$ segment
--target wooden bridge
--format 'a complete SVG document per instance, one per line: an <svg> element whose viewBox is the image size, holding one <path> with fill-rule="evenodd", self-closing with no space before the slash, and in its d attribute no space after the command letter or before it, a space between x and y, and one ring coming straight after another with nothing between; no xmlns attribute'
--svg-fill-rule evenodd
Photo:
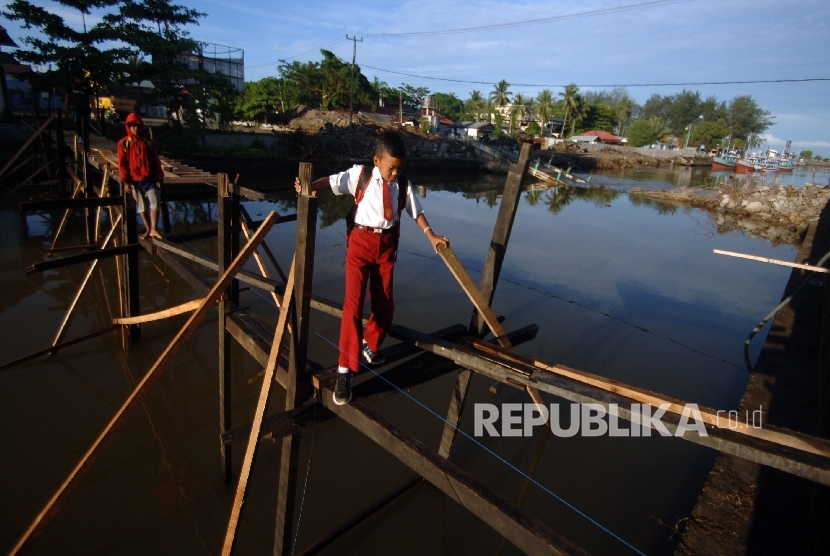
<svg viewBox="0 0 830 556"><path fill-rule="evenodd" d="M830 441L774 427L733 429L711 409L700 408L707 436L682 428L684 401L574 369L529 358L511 348L536 336L535 325L507 333L489 307L494 297L526 175L530 172L530 145L525 145L509 171L480 284L474 284L449 247L439 253L473 307L472 323L426 333L395 325L390 335L402 343L380 350L390 364L416 354L431 353L443 358L437 363L418 366L409 361L389 366L384 373L355 387L355 398L349 405L333 406L331 386L336 369L311 360L308 353L310 310L342 318L341 305L312 294L318 198L311 192L312 165L300 164L301 191L295 215L281 216L273 212L261 221L252 221L240 203L241 198L264 199L263 193L235 186L224 173L212 177L167 160L171 178L215 184L219 211L216 229L205 233L218 235L217 255L213 260L183 244L181 235L167 235L162 239L137 240L135 208L131 196L113 197L112 149L92 145L90 164L101 171L99 192L81 177L83 162L67 169L74 175L76 198L51 201L53 208L86 210L90 217L86 235L94 250L33 265L30 273L73 264L91 264L105 257L119 257L120 313L110 327L65 343L61 334L74 306L74 301L51 347L3 366L8 367L101 334L120 330L125 343L139 341L141 324L181 313L191 315L22 535L10 554L17 554L34 543L76 487L83 488L83 477L215 304L218 308L219 330L217 342L220 374L217 436L226 482L236 481L237 489L221 553L232 553L258 444L262 438L278 439L282 446L273 553L291 554L301 430L328 419L341 418L417 473L419 478L402 485L363 509L357 508L353 517L301 552L309 555L328 545L424 479L493 528L508 541L529 554L584 554L583 550L547 524L521 509L521 498L512 503L450 460L473 372L508 387L524 390L533 402L544 405L543 392L581 404L594 402L637 424L640 418L627 409L633 404L669 405L658 424L680 438L830 486ZM405 432L372 408L373 402L451 372L457 372L455 386L449 397L442 438L437 446L429 446ZM195 298L187 303L144 316L139 305L138 255L142 252L157 255L191 286ZM252 423L232 423L233 342L239 343L263 368L261 390ZM240 307L239 292L242 283L266 292L280 308L276 329L270 330L252 310ZM293 258L285 274L265 240L272 226L296 220L297 232ZM286 391L282 413L266 418L267 407L274 382ZM211 286L181 263L184 259L216 272L216 281ZM111 230L99 241L94 209L110 211ZM246 450L240 470L232 469L233 446ZM247 272L241 267L254 256L261 273ZM531 483L534 463L524 476ZM656 422L643 422L642 426L656 428ZM576 177L562 171L563 176L576 182ZM495 339L483 341L489 331ZM63 226L56 226L56 240Z"/></svg>

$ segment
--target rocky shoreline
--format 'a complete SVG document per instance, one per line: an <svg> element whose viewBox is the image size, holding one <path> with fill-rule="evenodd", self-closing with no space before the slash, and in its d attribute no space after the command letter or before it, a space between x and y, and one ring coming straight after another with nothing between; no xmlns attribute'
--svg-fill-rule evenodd
<svg viewBox="0 0 830 556"><path fill-rule="evenodd" d="M691 206L705 210L709 213L718 234L736 230L743 230L751 237L762 237L775 244L799 245L804 234L811 223L817 222L820 214L830 199L830 187L807 186L800 188L789 186L769 186L750 180L723 186L714 190L683 188L672 190L645 190L639 187L629 190L629 194L642 196L660 201Z"/></svg>

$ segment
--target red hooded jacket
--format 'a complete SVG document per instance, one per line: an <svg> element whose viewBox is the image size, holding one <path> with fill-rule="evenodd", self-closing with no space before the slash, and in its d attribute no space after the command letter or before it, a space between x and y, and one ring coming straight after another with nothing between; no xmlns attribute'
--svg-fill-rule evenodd
<svg viewBox="0 0 830 556"><path fill-rule="evenodd" d="M130 127L126 126L127 136L121 139L118 144L118 159L121 181L137 183L143 181L164 182L164 173L156 147L153 141L148 138L140 138L131 132Z"/></svg>

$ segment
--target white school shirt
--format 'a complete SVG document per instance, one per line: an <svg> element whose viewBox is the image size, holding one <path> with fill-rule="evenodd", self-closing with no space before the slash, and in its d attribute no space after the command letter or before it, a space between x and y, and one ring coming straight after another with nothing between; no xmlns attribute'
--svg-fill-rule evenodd
<svg viewBox="0 0 830 556"><path fill-rule="evenodd" d="M397 179L389 183L390 197L392 202L393 216L392 220L384 220L383 195L383 179L378 168L373 166L372 174L364 191L363 197L357 208L355 215L355 223L369 227L387 229L392 228L398 219L397 211L399 191ZM350 194L354 197L363 165L355 165L348 170L328 177L332 191L336 195ZM407 189L405 211L414 219L424 212L418 199L414 192L414 187L410 181Z"/></svg>

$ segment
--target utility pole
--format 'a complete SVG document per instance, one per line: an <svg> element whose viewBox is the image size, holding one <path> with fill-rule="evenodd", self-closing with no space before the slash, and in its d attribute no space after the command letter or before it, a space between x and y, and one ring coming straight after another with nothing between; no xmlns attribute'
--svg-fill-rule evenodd
<svg viewBox="0 0 830 556"><path fill-rule="evenodd" d="M402 92L399 88L399 108L400 122L403 127L402 108Z"/></svg>
<svg viewBox="0 0 830 556"><path fill-rule="evenodd" d="M356 51L356 42L358 41L363 42L362 36L359 40L356 36L350 38L347 33L346 40L353 40L353 56L351 76L350 99L350 109L349 128L351 129L352 125L353 107L353 99L354 85L355 73Z"/></svg>

